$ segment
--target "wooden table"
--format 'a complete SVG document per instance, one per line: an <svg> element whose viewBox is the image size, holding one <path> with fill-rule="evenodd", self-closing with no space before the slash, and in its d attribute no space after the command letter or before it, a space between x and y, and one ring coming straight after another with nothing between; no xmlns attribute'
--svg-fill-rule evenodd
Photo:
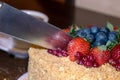
<svg viewBox="0 0 120 80"><path fill-rule="evenodd" d="M48 15L49 19L49 23L53 24L61 28L64 28L72 24L82 25L86 25L93 24L100 26L105 26L107 21L108 21L115 25L115 26L119 26L120 24L120 18L117 18L109 16L94 12L80 8L77 8L73 6L61 4L54 2L43 0L2 0L4 1L12 6L13 6L19 9L27 9L40 11ZM0 80L17 80L17 78L21 76L23 73L27 72L28 60L29 59L22 59L14 58L14 57L9 55L5 52L4 51L0 51Z"/></svg>

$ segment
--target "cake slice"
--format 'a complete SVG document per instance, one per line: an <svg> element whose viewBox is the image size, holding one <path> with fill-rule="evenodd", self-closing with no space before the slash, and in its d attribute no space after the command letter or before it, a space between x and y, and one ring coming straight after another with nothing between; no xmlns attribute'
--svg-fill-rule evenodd
<svg viewBox="0 0 120 80"><path fill-rule="evenodd" d="M64 31L68 33L72 36L72 39L67 43L68 42L64 43L67 44L65 48L60 48L48 49L36 48L38 47L30 48L29 51L29 55L28 74L28 79L31 80L120 80L120 28L118 28L114 29L113 25L109 23L108 22L107 27L101 27L101 28L94 26L84 27L80 28L82 27L73 26L67 29L63 30ZM60 45L60 43L58 40L57 43L54 43L55 45L59 43ZM57 36L58 36L58 34L54 34ZM49 41L52 42L54 41Z"/></svg>
<svg viewBox="0 0 120 80"><path fill-rule="evenodd" d="M107 63L97 68L87 68L82 65L79 65L75 62L70 61L68 57L57 57L52 55L48 53L46 49L42 49L30 48L29 51L29 58L28 75L28 80L120 80L120 71L116 71L115 68L111 66L111 65Z"/></svg>

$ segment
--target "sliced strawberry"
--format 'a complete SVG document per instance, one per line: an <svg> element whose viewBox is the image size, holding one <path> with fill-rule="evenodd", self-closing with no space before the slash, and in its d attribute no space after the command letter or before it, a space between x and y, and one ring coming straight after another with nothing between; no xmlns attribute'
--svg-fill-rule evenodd
<svg viewBox="0 0 120 80"><path fill-rule="evenodd" d="M77 51L78 52L79 52L85 55L86 54L88 53L90 49L90 45L89 42L80 37L75 37L77 38L72 39L68 44L67 50L70 57L71 62L72 61L75 61L76 59L75 55Z"/></svg>
<svg viewBox="0 0 120 80"><path fill-rule="evenodd" d="M109 50L107 50L106 46L96 46L98 47L94 47L90 52L90 54L92 54L95 58L97 60L95 60L100 66L105 63L107 62L110 57L110 53Z"/></svg>

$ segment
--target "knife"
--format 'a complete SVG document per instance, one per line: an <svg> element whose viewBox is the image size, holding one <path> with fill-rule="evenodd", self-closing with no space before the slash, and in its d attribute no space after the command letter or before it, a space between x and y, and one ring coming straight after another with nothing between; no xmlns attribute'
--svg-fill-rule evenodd
<svg viewBox="0 0 120 80"><path fill-rule="evenodd" d="M28 49L31 45L35 45L40 46L44 48L54 49L57 48L65 48L67 44L72 38L69 34L67 34L64 32L59 28L53 25L46 22L41 21L34 17L23 12L22 11L15 8L5 3L1 2L0 5L0 37L0 48L8 52L13 53L22 53L24 54ZM6 40L5 44L3 44L3 41L4 41ZM3 40L1 40L2 38Z"/></svg>

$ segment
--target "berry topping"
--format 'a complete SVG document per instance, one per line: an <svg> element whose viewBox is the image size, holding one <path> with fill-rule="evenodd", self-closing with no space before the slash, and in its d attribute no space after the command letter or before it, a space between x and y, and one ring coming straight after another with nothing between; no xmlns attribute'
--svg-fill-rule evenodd
<svg viewBox="0 0 120 80"><path fill-rule="evenodd" d="M85 34L90 34L91 32L89 28L83 28L83 32L87 33Z"/></svg>
<svg viewBox="0 0 120 80"><path fill-rule="evenodd" d="M112 42L116 41L117 37L117 32L113 31L108 34L108 39Z"/></svg>
<svg viewBox="0 0 120 80"><path fill-rule="evenodd" d="M101 40L107 42L107 37L105 33L103 32L99 32L94 36L96 37L96 41L100 41Z"/></svg>
<svg viewBox="0 0 120 80"><path fill-rule="evenodd" d="M93 34L87 34L86 38L91 44L94 40L95 39Z"/></svg>
<svg viewBox="0 0 120 80"><path fill-rule="evenodd" d="M76 30L76 35L80 37L85 38L87 35L87 33L82 30L78 30L77 32Z"/></svg>
<svg viewBox="0 0 120 80"><path fill-rule="evenodd" d="M74 58L81 59L84 57L84 56L85 55L80 52L76 52L74 56L76 57Z"/></svg>
<svg viewBox="0 0 120 80"><path fill-rule="evenodd" d="M70 28L67 28L62 30L65 32L68 33L70 32Z"/></svg>
<svg viewBox="0 0 120 80"><path fill-rule="evenodd" d="M108 22L106 26L107 27L102 27L98 28L97 26L93 26L93 25L82 27L84 26L77 27L79 26L73 25L70 27L62 30L65 32L71 35L72 37L70 39L60 32L59 33L54 35L53 39L58 40L57 42L53 41L54 45L56 44L60 46L63 45L59 42L65 38L66 42L64 44L68 43L67 44L66 47L62 48L57 47L56 49L52 50L53 49L48 49L48 53L49 53L58 57L66 57L68 56L71 61L74 61L79 65L85 66L87 68L95 67L93 68L101 67L99 66L106 64L104 63L108 63L112 66L118 71L120 71L120 28L116 27L115 27L110 23ZM59 35L61 35L64 37L59 37Z"/></svg>
<svg viewBox="0 0 120 80"><path fill-rule="evenodd" d="M78 52L79 52L85 55L88 53L89 53L90 47L90 46L89 42L84 39L80 37L75 37L77 38L72 39L68 44L67 50L70 57L71 62L72 61L75 61L76 59L75 55L77 51Z"/></svg>
<svg viewBox="0 0 120 80"><path fill-rule="evenodd" d="M114 47L113 48L111 51L111 57L114 59L119 59L120 57L120 44L118 44Z"/></svg>
<svg viewBox="0 0 120 80"><path fill-rule="evenodd" d="M113 31L116 31L120 28L117 27L112 28L115 30Z"/></svg>
<svg viewBox="0 0 120 80"><path fill-rule="evenodd" d="M101 26L100 31L105 33L106 34L110 33L109 32L109 29L106 27L102 27Z"/></svg>
<svg viewBox="0 0 120 80"><path fill-rule="evenodd" d="M59 48L58 49L52 50L53 49L48 49L48 53L49 53L58 57L63 57L61 56L67 57L68 55L67 51Z"/></svg>
<svg viewBox="0 0 120 80"><path fill-rule="evenodd" d="M96 61L93 65L94 68L95 66L95 68L100 66Z"/></svg>
<svg viewBox="0 0 120 80"><path fill-rule="evenodd" d="M93 47L104 45L107 43L103 40L97 40L99 41L95 41L93 44Z"/></svg>
<svg viewBox="0 0 120 80"><path fill-rule="evenodd" d="M99 29L97 26L93 26L90 28L91 32L91 33L96 34L99 30Z"/></svg>
<svg viewBox="0 0 120 80"><path fill-rule="evenodd" d="M83 65L88 68L93 67L94 67L95 61L95 59L93 55L89 54L84 55L81 53L76 53L77 58L76 62L78 63L76 64Z"/></svg>
<svg viewBox="0 0 120 80"><path fill-rule="evenodd" d="M109 64L113 65L111 66L116 66L117 62L117 61L112 58L110 58L108 62L109 62Z"/></svg>
<svg viewBox="0 0 120 80"><path fill-rule="evenodd" d="M98 47L94 47L91 51L90 54L91 54L95 57L96 61L99 65L101 65L107 62L110 57L110 53L107 49L106 46L96 46Z"/></svg>

